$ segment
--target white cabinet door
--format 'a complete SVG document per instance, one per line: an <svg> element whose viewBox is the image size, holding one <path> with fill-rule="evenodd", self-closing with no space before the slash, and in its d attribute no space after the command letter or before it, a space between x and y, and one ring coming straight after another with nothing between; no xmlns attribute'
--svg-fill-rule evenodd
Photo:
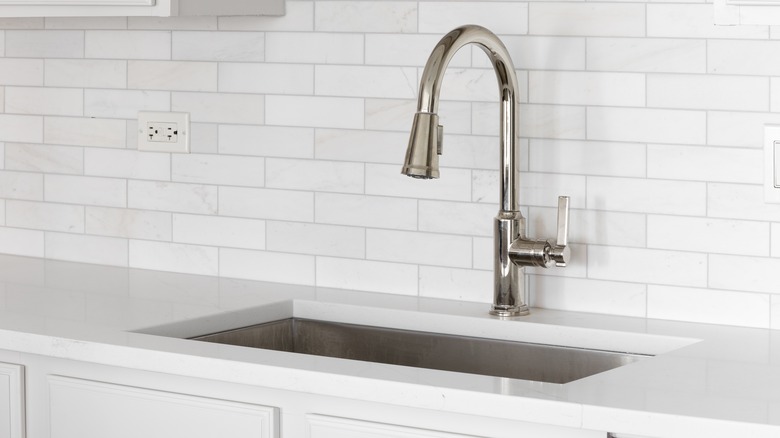
<svg viewBox="0 0 780 438"><path fill-rule="evenodd" d="M25 433L24 428L24 368L20 365L0 363L0 438L23 438Z"/></svg>
<svg viewBox="0 0 780 438"><path fill-rule="evenodd" d="M285 0L0 0L0 17L69 17L114 16L156 16L160 17L177 16L192 16L205 15L214 16L237 15L283 15L285 11Z"/></svg>
<svg viewBox="0 0 780 438"><path fill-rule="evenodd" d="M50 422L51 438L168 438L172 437L203 438L225 437L236 438L278 438L278 414L276 408L133 387L58 376L48 376L50 400Z"/></svg>

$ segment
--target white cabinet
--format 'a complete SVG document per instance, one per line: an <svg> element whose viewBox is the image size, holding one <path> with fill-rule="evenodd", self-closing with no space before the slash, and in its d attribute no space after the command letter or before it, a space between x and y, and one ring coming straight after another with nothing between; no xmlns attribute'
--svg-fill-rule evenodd
<svg viewBox="0 0 780 438"><path fill-rule="evenodd" d="M23 438L25 434L24 425L24 368L20 365L0 363L0 438Z"/></svg>
<svg viewBox="0 0 780 438"><path fill-rule="evenodd" d="M59 376L48 376L51 438L138 438L165 438L176 437L199 438L229 437L234 438L278 438L278 414L275 408L250 404L86 380Z"/></svg>
<svg viewBox="0 0 780 438"><path fill-rule="evenodd" d="M285 10L284 0L0 0L0 17L61 17L70 16L77 17L100 16L156 16L160 17L209 15L213 16L234 15L283 15Z"/></svg>

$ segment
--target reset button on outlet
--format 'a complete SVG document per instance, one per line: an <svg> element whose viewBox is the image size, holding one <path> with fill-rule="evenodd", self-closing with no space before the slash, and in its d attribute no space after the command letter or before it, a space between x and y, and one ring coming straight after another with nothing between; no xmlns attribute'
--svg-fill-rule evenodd
<svg viewBox="0 0 780 438"><path fill-rule="evenodd" d="M190 120L189 113L161 112L147 112L143 111L138 113L138 150L143 151L181 153L190 153Z"/></svg>

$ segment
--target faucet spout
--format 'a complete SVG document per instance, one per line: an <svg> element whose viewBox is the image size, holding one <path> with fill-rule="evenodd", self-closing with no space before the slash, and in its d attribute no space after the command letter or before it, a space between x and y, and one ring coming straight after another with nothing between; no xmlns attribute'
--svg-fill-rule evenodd
<svg viewBox="0 0 780 438"><path fill-rule="evenodd" d="M502 317L526 315L530 312L526 303L524 266L537 266L548 267L554 262L564 267L569 254L565 243L567 237L560 237L556 246L545 240L531 240L526 237L526 222L520 211L519 202L519 105L516 73L510 56L505 46L497 36L486 28L475 25L466 25L457 28L445 35L434 48L428 59L422 75L418 97L418 103L402 173L412 177L426 179L439 177L439 156L442 152L443 127L439 125L438 108L440 91L446 68L456 52L466 44L475 44L486 53L492 64L498 81L500 102L500 209L494 223L494 303L490 313ZM568 198L566 198L566 219L568 221ZM568 230L568 222L565 226L559 225L559 229Z"/></svg>

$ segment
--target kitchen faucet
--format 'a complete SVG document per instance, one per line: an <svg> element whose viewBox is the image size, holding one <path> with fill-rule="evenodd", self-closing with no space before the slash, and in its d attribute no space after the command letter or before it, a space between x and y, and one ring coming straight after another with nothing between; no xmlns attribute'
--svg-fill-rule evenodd
<svg viewBox="0 0 780 438"><path fill-rule="evenodd" d="M418 108L414 118L408 147L402 173L415 178L428 179L439 177L438 156L442 154L443 127L439 124L438 109L439 94L445 70L454 54L463 46L472 43L481 48L489 57L497 76L501 100L500 113L500 209L494 221L494 301L490 313L502 317L522 316L530 313L526 302L524 266L550 267L553 263L563 268L569 260L570 250L567 244L568 234L569 196L560 196L558 202L558 235L555 243L528 238L526 221L519 209L519 118L516 74L508 51L496 35L484 27L473 25L464 25L453 30L443 37L433 50L423 71L418 98Z"/></svg>

